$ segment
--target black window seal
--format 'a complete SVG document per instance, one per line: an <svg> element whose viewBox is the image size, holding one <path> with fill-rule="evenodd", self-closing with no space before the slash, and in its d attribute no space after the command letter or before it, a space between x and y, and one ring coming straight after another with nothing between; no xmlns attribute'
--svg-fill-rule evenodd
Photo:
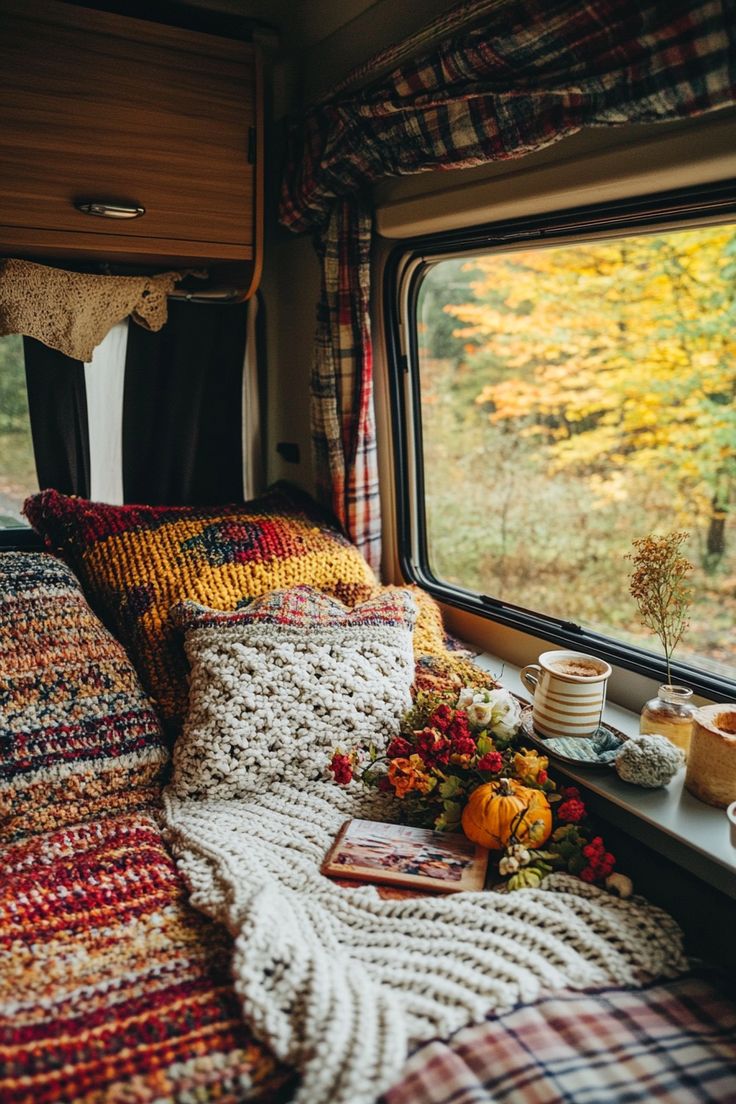
<svg viewBox="0 0 736 1104"><path fill-rule="evenodd" d="M19 523L19 525L0 528L0 552L7 551L41 551L44 547L42 538L31 528Z"/></svg>
<svg viewBox="0 0 736 1104"><path fill-rule="evenodd" d="M431 256L433 260L522 241L553 241L572 236L605 236L607 231L672 228L702 220L719 221L736 217L736 179L700 187L647 195L615 202L560 210L549 214L521 218L402 240L389 254L384 274L383 300L394 461L395 500L399 564L405 579L421 587L441 602L556 644L597 655L614 665L663 683L668 680L664 658L647 650L564 621L444 582L433 574L429 565L426 534L416 319L417 298L423 277L430 265L423 258ZM736 701L736 681L676 660L671 665L673 681L689 686L695 693L715 702ZM403 287L403 272L410 263L417 262L408 282L404 342L406 353L402 350L399 296ZM407 435L407 406L410 402L416 464L410 473L410 450ZM416 486L415 512L416 540L411 539L412 503L409 490L410 474Z"/></svg>

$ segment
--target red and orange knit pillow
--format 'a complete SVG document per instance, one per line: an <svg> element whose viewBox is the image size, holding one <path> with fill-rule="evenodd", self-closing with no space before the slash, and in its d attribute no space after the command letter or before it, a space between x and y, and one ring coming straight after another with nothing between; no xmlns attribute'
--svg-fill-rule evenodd
<svg viewBox="0 0 736 1104"><path fill-rule="evenodd" d="M368 596L377 581L358 550L348 542L315 503L301 492L280 486L267 495L243 505L200 507L111 506L68 496L49 489L26 500L25 513L50 549L57 549L78 575L94 608L127 648L146 686L158 704L164 719L177 728L185 714L187 699L187 666L180 634L169 619L169 609L182 600L192 600L217 610L233 610L268 592L304 584L322 590L351 607Z"/></svg>

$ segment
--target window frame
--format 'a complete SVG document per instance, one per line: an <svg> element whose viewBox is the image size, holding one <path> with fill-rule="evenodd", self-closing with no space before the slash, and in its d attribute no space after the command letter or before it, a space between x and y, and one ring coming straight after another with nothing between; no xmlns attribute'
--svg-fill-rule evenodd
<svg viewBox="0 0 736 1104"><path fill-rule="evenodd" d="M405 239L389 253L384 273L383 296L388 384L393 442L398 564L405 578L423 588L441 602L561 646L594 654L614 665L663 682L668 681L664 657L593 630L445 582L432 573L429 562L426 529L417 319L418 295L424 276L435 262L464 254L507 250L518 243L526 247L536 242L564 243L627 234L717 223L736 218L736 180L698 188L658 193L610 203L560 210L549 214L501 221L459 230ZM684 684L712 701L736 700L736 678L730 679L677 660L671 664L673 681Z"/></svg>
<svg viewBox="0 0 736 1104"><path fill-rule="evenodd" d="M44 551L44 542L34 530L19 523L18 526L12 527L0 528L0 552L9 551Z"/></svg>
<svg viewBox="0 0 736 1104"><path fill-rule="evenodd" d="M0 552L7 551L39 551L43 549L43 541L28 523L18 520L15 525L0 526ZM12 334L5 334L4 337L10 337ZM32 437L32 427L30 431Z"/></svg>

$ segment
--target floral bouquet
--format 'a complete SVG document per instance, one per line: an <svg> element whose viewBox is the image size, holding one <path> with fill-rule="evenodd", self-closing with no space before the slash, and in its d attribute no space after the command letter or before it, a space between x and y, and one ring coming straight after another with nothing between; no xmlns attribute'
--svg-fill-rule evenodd
<svg viewBox="0 0 736 1104"><path fill-rule="evenodd" d="M548 774L548 759L536 751L516 745L522 712L518 700L505 688L481 689L466 687L458 693L419 692L411 709L402 719L400 731L382 755L374 748L335 749L330 765L335 781L342 786L358 781L398 799L397 816L404 822L439 830L462 831L471 839L498 853L498 873L510 889L539 886L544 877L556 869L570 872L591 883L604 883L624 897L631 893L631 883L623 875L613 875L615 860L589 826L585 807L575 786L559 790Z"/></svg>

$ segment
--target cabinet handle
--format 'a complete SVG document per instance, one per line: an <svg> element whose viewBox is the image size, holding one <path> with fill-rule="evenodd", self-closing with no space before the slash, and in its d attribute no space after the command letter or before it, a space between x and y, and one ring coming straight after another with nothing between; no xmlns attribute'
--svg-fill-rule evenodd
<svg viewBox="0 0 736 1104"><path fill-rule="evenodd" d="M135 204L126 205L109 203L98 201L87 201L83 202L75 202L76 209L85 214L114 219L134 219L145 215L145 208Z"/></svg>

